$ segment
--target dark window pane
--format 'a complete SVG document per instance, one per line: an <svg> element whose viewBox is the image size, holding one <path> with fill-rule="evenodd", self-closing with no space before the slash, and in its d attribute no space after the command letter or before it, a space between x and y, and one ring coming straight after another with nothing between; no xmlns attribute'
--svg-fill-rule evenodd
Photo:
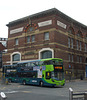
<svg viewBox="0 0 87 100"><path fill-rule="evenodd" d="M45 51L43 52L42 53L42 59L48 58L52 58L52 52L50 51Z"/></svg>
<svg viewBox="0 0 87 100"><path fill-rule="evenodd" d="M13 54L13 61L20 61L20 55L19 54L15 54L14 56Z"/></svg>

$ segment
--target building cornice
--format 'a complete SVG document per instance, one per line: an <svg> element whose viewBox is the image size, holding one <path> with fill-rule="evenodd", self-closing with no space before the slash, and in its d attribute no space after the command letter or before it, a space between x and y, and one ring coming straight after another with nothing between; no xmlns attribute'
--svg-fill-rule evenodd
<svg viewBox="0 0 87 100"><path fill-rule="evenodd" d="M44 11L34 14L27 16L23 18L21 18L19 19L8 23L6 26L11 27L9 26L13 26L17 24L22 23L25 21L28 21L29 19L34 20L32 19L37 19L43 17L51 15L56 15L64 19L69 22L74 24L75 25L79 27L87 30L87 26L75 20L63 13L57 9L55 8L54 8Z"/></svg>

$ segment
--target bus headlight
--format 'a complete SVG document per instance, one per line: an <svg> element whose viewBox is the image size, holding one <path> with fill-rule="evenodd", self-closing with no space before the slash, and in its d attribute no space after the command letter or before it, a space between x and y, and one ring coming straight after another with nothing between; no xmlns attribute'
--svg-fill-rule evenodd
<svg viewBox="0 0 87 100"><path fill-rule="evenodd" d="M53 82L54 82L53 78L52 81Z"/></svg>

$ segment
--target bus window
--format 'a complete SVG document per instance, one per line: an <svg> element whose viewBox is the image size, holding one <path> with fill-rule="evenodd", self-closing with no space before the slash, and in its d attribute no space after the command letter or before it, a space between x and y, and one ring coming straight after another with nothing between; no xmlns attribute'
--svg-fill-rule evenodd
<svg viewBox="0 0 87 100"><path fill-rule="evenodd" d="M52 60L46 60L48 61L44 61L44 65L52 65L52 63L53 65Z"/></svg>
<svg viewBox="0 0 87 100"><path fill-rule="evenodd" d="M18 64L18 67L22 67L24 65L22 64Z"/></svg>
<svg viewBox="0 0 87 100"><path fill-rule="evenodd" d="M31 61L31 67L34 66L34 65Z"/></svg>
<svg viewBox="0 0 87 100"><path fill-rule="evenodd" d="M36 71L34 72L29 72L27 73L27 77L32 78L37 78L37 72Z"/></svg>
<svg viewBox="0 0 87 100"><path fill-rule="evenodd" d="M44 65L44 63L45 62L42 61L38 62L38 65Z"/></svg>
<svg viewBox="0 0 87 100"><path fill-rule="evenodd" d="M18 73L18 76L21 77L32 78L36 78L37 76L37 72L25 72L21 73Z"/></svg>
<svg viewBox="0 0 87 100"><path fill-rule="evenodd" d="M7 74L5 74L5 77L9 77L9 75Z"/></svg>
<svg viewBox="0 0 87 100"><path fill-rule="evenodd" d="M36 62L36 66L40 65L39 64L39 62Z"/></svg>
<svg viewBox="0 0 87 100"><path fill-rule="evenodd" d="M35 62L33 62L33 66L37 66L38 64Z"/></svg>
<svg viewBox="0 0 87 100"><path fill-rule="evenodd" d="M51 78L55 79L56 80L63 80L64 78L64 73L62 72L51 72Z"/></svg>
<svg viewBox="0 0 87 100"><path fill-rule="evenodd" d="M18 77L21 77L21 73L19 72L17 73Z"/></svg>
<svg viewBox="0 0 87 100"><path fill-rule="evenodd" d="M12 77L16 77L16 73L12 73L11 75Z"/></svg>
<svg viewBox="0 0 87 100"><path fill-rule="evenodd" d="M28 64L28 67L32 66L31 65L30 61Z"/></svg>
<svg viewBox="0 0 87 100"><path fill-rule="evenodd" d="M27 67L28 66L27 63L22 63L24 64L18 64L18 67Z"/></svg>
<svg viewBox="0 0 87 100"><path fill-rule="evenodd" d="M27 67L29 65L26 63L24 63L24 67Z"/></svg>
<svg viewBox="0 0 87 100"><path fill-rule="evenodd" d="M32 66L37 66L38 64L38 62L31 62L31 66L34 67Z"/></svg>
<svg viewBox="0 0 87 100"><path fill-rule="evenodd" d="M44 60L43 65L47 65L47 61L45 61Z"/></svg>
<svg viewBox="0 0 87 100"><path fill-rule="evenodd" d="M16 77L16 73L9 73L4 76L6 77Z"/></svg>
<svg viewBox="0 0 87 100"><path fill-rule="evenodd" d="M62 65L62 62L57 60L53 60L52 63L53 61L53 65Z"/></svg>

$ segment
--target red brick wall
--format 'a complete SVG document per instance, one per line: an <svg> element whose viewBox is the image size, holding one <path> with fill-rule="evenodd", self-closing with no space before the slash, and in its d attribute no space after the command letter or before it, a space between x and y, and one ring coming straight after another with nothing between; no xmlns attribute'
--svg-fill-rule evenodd
<svg viewBox="0 0 87 100"><path fill-rule="evenodd" d="M46 15L46 16L41 17L41 18L40 17L35 19L31 19L31 21L32 23L38 24L39 22L47 21L47 20L52 20L52 25L44 26L44 27L38 27L38 30L37 31L39 31L39 33L38 34L36 33L34 34L34 32L25 33L24 37L21 37L23 35L24 31L21 32L20 33L10 34L10 30L12 30L17 28L24 27L29 23L29 20L28 19L22 22L22 23L16 24L9 27L9 32L8 32L8 52L7 55L5 55L5 57L4 57L4 62L6 62L6 61L10 61L11 58L10 58L10 56L13 52L21 52L22 53L22 58L21 58L22 60L29 60L29 59L38 59L39 56L38 55L39 55L39 50L41 50L42 48L52 48L54 50L54 56L55 58L62 58L64 60L64 67L65 67L65 71L68 71L68 73L67 72L65 72L66 73L66 77L68 74L71 74L72 75L72 70L74 70L76 76L77 70L74 70L74 69L81 69L83 71L84 70L85 71L85 64L84 63L85 63L85 60L84 59L85 59L85 56L84 56L85 52L84 52L84 45L85 44L84 41L83 41L84 39L83 38L79 38L79 41L82 41L82 49L83 49L83 51L78 51L78 50L76 50L76 42L78 40L78 38L76 38L76 33L80 30L82 31L82 33L86 34L87 33L87 30L84 29L85 29L80 27L80 24L78 25L75 24L75 23L72 23L72 22L68 21L63 18L61 16L55 14L55 15L53 14L53 15ZM74 49L68 48L68 37L73 38L74 39ZM26 43L26 37L29 35L31 39L31 35L35 35L35 42L33 43L31 42L30 43ZM61 21L63 23L67 25L67 28L65 29L57 25L57 20ZM44 32L47 32L48 31L50 35L50 39L46 41L44 40ZM77 63L77 55L82 55L82 63L81 64ZM71 26L73 29L74 30L74 34L73 35L70 35L68 34L68 30L70 26ZM73 58L74 59L74 62L72 62L71 61L69 62L69 59L68 56L70 54L72 55L73 54L74 55L74 58ZM15 45L15 38L19 38L19 45L17 46ZM33 56L34 57L26 58L26 56ZM71 68L69 68L69 65L71 65ZM75 66L73 67L74 69L72 69L72 66ZM31 54L27 52L31 52ZM50 29L52 29L51 32ZM69 73L69 70L71 73ZM46 30L48 30L46 31ZM7 58L5 59L5 58ZM53 29L54 28L54 29ZM20 37L19 36L20 36ZM12 39L13 38L13 39ZM73 77L74 77L74 76Z"/></svg>

